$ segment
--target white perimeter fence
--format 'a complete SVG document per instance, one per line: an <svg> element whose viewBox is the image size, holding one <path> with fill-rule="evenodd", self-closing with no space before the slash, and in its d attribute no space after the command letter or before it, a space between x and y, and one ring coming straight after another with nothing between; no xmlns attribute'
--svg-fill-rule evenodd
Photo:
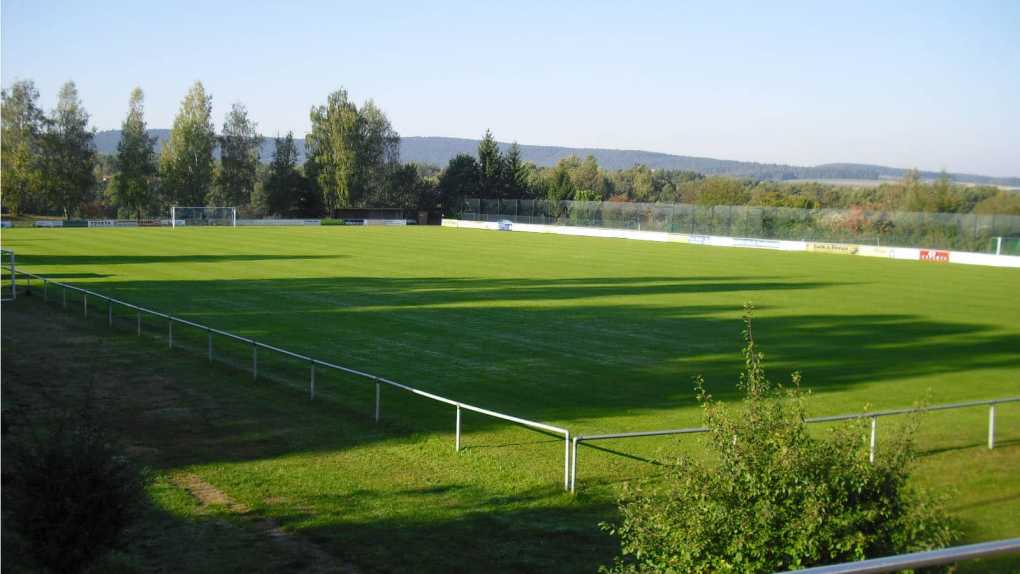
<svg viewBox="0 0 1020 574"><path fill-rule="evenodd" d="M316 368L332 369L372 382L375 386L374 419L378 424L381 413L381 389L384 385L455 407L455 450L459 451L461 447L461 411L465 410L514 423L537 431L562 435L564 439L564 471L563 486L565 490L569 487L570 432L563 428L506 414L458 401L406 385L362 371L318 359L164 313L132 304L86 289L49 279L43 276L12 268L12 277L18 275L26 277L25 288L30 291L33 279L40 281L42 285L44 302L49 302L49 289L51 285L61 288L61 302L64 309L68 307L67 293L81 293L83 316L88 317L90 297L107 303L107 320L109 328L114 326L114 307L118 306L135 311L137 315L137 335L142 336L143 315L164 319L167 324L167 339L169 348L174 349L174 324L189 326L207 333L208 359L210 363L214 360L213 343L215 335L250 346L251 350L251 371L253 380L258 378L259 350L275 353L306 363L309 368L309 397L314 401Z"/></svg>
<svg viewBox="0 0 1020 574"><path fill-rule="evenodd" d="M901 415L922 412L949 410L983 406L989 406L988 431L988 448L993 449L995 445L995 423L996 405L1004 403L1020 402L1020 397L1008 397L998 399L973 401L936 405L918 408L907 408L870 412L818 417L805 419L805 423L824 423L869 418L870 422L869 461L874 462L877 443L877 421L879 417ZM687 428L590 435L575 435L572 442L570 489L572 493L576 491L578 445L586 442L619 439L629 439L656 436L706 433L710 430L705 427L691 427Z"/></svg>

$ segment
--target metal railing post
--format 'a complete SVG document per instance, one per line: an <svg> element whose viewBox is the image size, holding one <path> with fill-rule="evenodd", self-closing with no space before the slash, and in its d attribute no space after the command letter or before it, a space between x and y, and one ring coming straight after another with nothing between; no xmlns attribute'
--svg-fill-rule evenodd
<svg viewBox="0 0 1020 574"><path fill-rule="evenodd" d="M461 440L461 410L460 405L456 405L455 430L455 452L459 452L460 448Z"/></svg>
<svg viewBox="0 0 1020 574"><path fill-rule="evenodd" d="M142 315L141 311L137 311L137 336L141 337L142 331Z"/></svg>
<svg viewBox="0 0 1020 574"><path fill-rule="evenodd" d="M381 386L379 382L376 382L375 393L375 405L374 420L378 423L380 419L380 402Z"/></svg>
<svg viewBox="0 0 1020 574"><path fill-rule="evenodd" d="M44 279L43 281L44 289L44 302L48 302L48 281Z"/></svg>
<svg viewBox="0 0 1020 574"><path fill-rule="evenodd" d="M564 463L564 490L569 490L570 486L570 461L571 459L570 454L571 440L569 431L564 433L565 440Z"/></svg>
<svg viewBox="0 0 1020 574"><path fill-rule="evenodd" d="M869 462L874 464L875 456L876 444L877 422L877 417L873 416L871 419L870 442L869 455Z"/></svg>
<svg viewBox="0 0 1020 574"><path fill-rule="evenodd" d="M253 380L257 380L258 369L257 362L257 346L253 341L252 346L252 364Z"/></svg>
<svg viewBox="0 0 1020 574"><path fill-rule="evenodd" d="M988 449L994 449L995 441L995 417L996 405L992 404L989 408L988 435Z"/></svg>
<svg viewBox="0 0 1020 574"><path fill-rule="evenodd" d="M83 294L83 310L84 318L88 319L87 318L87 294Z"/></svg>
<svg viewBox="0 0 1020 574"><path fill-rule="evenodd" d="M112 301L108 300L108 324L112 329L113 324L113 320L112 313L113 305Z"/></svg>
<svg viewBox="0 0 1020 574"><path fill-rule="evenodd" d="M315 364L313 361L310 365L310 400L314 400L315 396Z"/></svg>
<svg viewBox="0 0 1020 574"><path fill-rule="evenodd" d="M61 289L62 295L62 304L64 309L66 310L67 306L67 300L66 296L67 292L67 288L65 287Z"/></svg>
<svg viewBox="0 0 1020 574"><path fill-rule="evenodd" d="M170 318L168 318L168 348L171 349L173 348L173 320Z"/></svg>
<svg viewBox="0 0 1020 574"><path fill-rule="evenodd" d="M207 334L208 356L208 360L210 364L213 362L213 353L212 334L212 330L207 330Z"/></svg>
<svg viewBox="0 0 1020 574"><path fill-rule="evenodd" d="M576 493L577 460L577 448L579 440L579 437L575 436L572 442L571 464L570 487L570 493Z"/></svg>

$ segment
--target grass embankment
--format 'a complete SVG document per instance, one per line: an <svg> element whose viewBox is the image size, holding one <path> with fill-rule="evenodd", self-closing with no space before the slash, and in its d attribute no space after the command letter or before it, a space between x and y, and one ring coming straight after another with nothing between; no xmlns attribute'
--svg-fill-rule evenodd
<svg viewBox="0 0 1020 574"><path fill-rule="evenodd" d="M803 254L785 254L634 242L434 229L17 230L4 232L4 246L16 249L20 266L138 303L485 406L565 426L578 433L697 425L689 377L703 372L716 396L731 397L739 362L739 313L744 300L759 305L756 334L776 377L797 367L815 393L812 415L903 406L925 397L935 403L1020 394L1020 318L1015 303L1020 277L1015 271ZM370 387L319 373L319 400L310 403L304 395L308 366L260 357L260 382L226 364L204 364L205 334L175 330L175 339L193 350L166 352L164 343L134 339L134 315L118 314L114 334L105 333L105 307L90 312L88 338L100 337L75 352L48 326L31 342L28 328L10 328L4 306L5 404L8 400L8 357L18 349L57 350L32 362L91 374L90 347L102 342L136 377L159 375L171 391L164 414L150 414L161 395L132 376L117 377L115 396L139 396L110 420L127 420L124 435L155 451L147 458L166 476L193 473L244 507L363 569L589 571L613 555L613 541L598 531L596 522L612 518L612 488L621 480L656 472L645 460L696 447L697 440L674 438L599 444L629 456L585 447L581 456L581 496L562 495L562 441L465 414L465 451L452 452L452 410L388 390L383 393L383 425L372 424ZM956 491L953 512L966 521L966 541L1019 535L1020 407L1002 406L999 412L999 450L984 449L986 413L981 409L930 414L918 438L927 452L918 470L919 481ZM77 329L81 320L38 305L38 284L27 320ZM241 367L250 360L250 351L216 342L217 357ZM174 520L203 521L203 505L165 507ZM151 337L165 336L165 325L149 321L144 328ZM894 432L895 423L882 420L879 433Z"/></svg>

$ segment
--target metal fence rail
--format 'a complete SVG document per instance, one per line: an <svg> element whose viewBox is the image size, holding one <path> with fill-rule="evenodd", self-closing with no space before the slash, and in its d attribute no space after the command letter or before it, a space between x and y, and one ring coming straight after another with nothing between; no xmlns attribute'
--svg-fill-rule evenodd
<svg viewBox="0 0 1020 574"><path fill-rule="evenodd" d="M258 349L275 353L304 362L309 365L309 398L315 399L315 379L316 367L335 370L372 382L375 386L374 421L379 422L381 414L381 389L384 385L455 407L455 451L461 450L461 411L466 410L513 423L538 431L562 435L564 439L564 471L563 486L565 490L569 488L571 445L571 432L567 429L487 409L438 395L360 370L318 359L239 335L116 299L91 290L48 279L44 276L20 270L12 270L12 274L27 277L26 289L31 289L32 279L42 282L44 302L49 302L49 286L53 285L61 288L61 300L63 308L68 308L67 291L82 293L82 313L88 318L88 297L107 302L108 326L113 327L113 310L115 305L136 311L137 317L137 335L142 336L142 315L155 317L167 320L167 339L169 348L174 349L174 324L189 326L207 333L208 361L213 362L213 335L225 338L250 346L252 350L251 370L253 379L258 379Z"/></svg>
<svg viewBox="0 0 1020 574"><path fill-rule="evenodd" d="M805 423L824 423L869 418L870 422L869 461L874 462L877 440L877 418L923 412L950 410L981 406L989 406L988 433L988 449L995 447L995 425L996 405L1005 403L1020 402L1020 397L1007 397L998 399L971 401L943 404L917 408L904 408L870 412L817 417L805 419ZM575 435L572 442L570 488L571 493L576 491L578 447L581 443L604 440L638 438L656 436L705 433L710 431L705 427L691 427L687 428L586 435L579 434Z"/></svg>
<svg viewBox="0 0 1020 574"><path fill-rule="evenodd" d="M913 553L841 564L823 566L786 572L801 574L875 574L900 571L906 569L943 565L968 560L1020 553L1020 538L1012 538L988 542Z"/></svg>

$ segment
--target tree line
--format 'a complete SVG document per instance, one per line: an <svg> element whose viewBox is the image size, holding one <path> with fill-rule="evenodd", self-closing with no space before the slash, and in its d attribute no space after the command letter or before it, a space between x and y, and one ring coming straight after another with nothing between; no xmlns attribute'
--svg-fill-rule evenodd
<svg viewBox="0 0 1020 574"><path fill-rule="evenodd" d="M139 218L166 215L168 206L240 206L254 215L310 217L330 214L341 208L378 206L435 209L434 187L424 183L429 170L399 163L399 136L382 110L370 100L358 107L342 88L329 95L325 104L310 109L311 131L306 137L306 159L301 163L292 132L274 139L274 152L267 165L261 162L262 135L243 103L233 103L218 135L212 120L212 97L199 81L189 88L176 116L168 139L157 156L156 139L148 133L144 110L144 92L136 87L130 95L117 152L109 158L97 155L94 143L95 132L73 82L67 82L60 91L55 109L47 113L40 108L38 92L32 81L18 81L2 93L2 137L3 209L12 214L26 213Z"/></svg>
<svg viewBox="0 0 1020 574"><path fill-rule="evenodd" d="M58 213L64 216L139 218L166 215L168 206L236 206L252 216L319 217L352 207L390 207L457 215L468 198L673 203L965 213L1020 213L1020 194L989 186L963 186L944 175L932 183L923 181L917 171L875 187L851 187L809 182L782 182L700 174L694 171L653 169L641 164L622 170L604 170L593 156L564 158L550 168L524 161L516 142L503 154L491 132L486 132L475 155L459 154L443 168L399 161L400 137L384 113L371 99L358 106L342 88L328 95L325 104L312 107L303 162L291 131L274 139L272 158L261 158L263 136L242 102L231 105L218 136L212 118L212 98L200 81L191 86L180 106L169 136L157 158L156 139L147 132L142 89L136 87L130 95L117 152L109 157L96 154L94 133L73 81L61 87L54 110L43 112L33 81L18 81L2 93L2 206L7 213Z"/></svg>

